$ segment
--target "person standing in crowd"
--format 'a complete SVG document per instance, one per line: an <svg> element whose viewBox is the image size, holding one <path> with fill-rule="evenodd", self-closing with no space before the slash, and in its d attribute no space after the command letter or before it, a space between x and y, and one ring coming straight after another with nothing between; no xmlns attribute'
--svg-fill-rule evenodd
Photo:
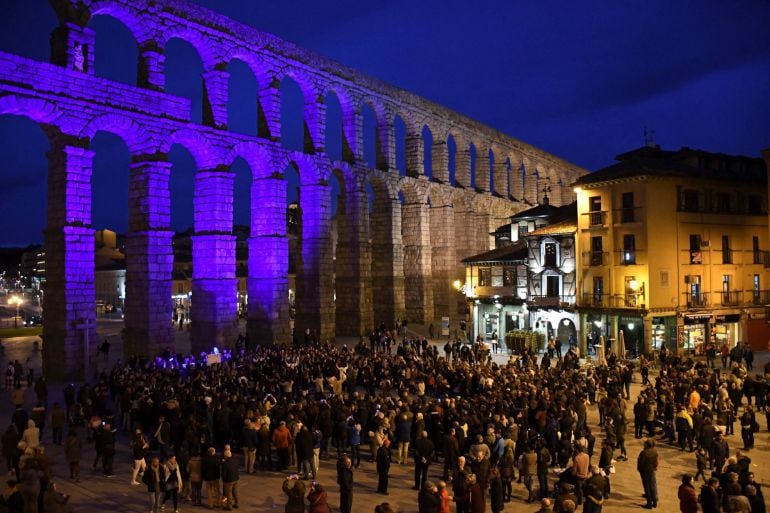
<svg viewBox="0 0 770 513"><path fill-rule="evenodd" d="M74 428L70 428L64 445L65 457L69 466L70 478L76 482L80 482L80 462L82 455L82 444Z"/></svg>
<svg viewBox="0 0 770 513"><path fill-rule="evenodd" d="M377 493L388 495L388 482L391 459L389 446L383 444L378 449L376 455L376 470L378 477L378 482Z"/></svg>
<svg viewBox="0 0 770 513"><path fill-rule="evenodd" d="M656 449L654 440L649 439L644 442L644 448L640 453L637 460L637 470L640 475L646 500L645 508L649 509L656 508L658 503L658 496L656 474L659 463L659 456Z"/></svg>
<svg viewBox="0 0 770 513"><path fill-rule="evenodd" d="M490 506L493 513L500 513L504 508L504 497L503 486L498 467L491 467L489 478L489 490L491 502Z"/></svg>
<svg viewBox="0 0 770 513"><path fill-rule="evenodd" d="M55 401L51 414L51 424L53 443L57 445L62 445L63 441L63 430L66 424L66 412L61 407L59 403Z"/></svg>
<svg viewBox="0 0 770 513"><path fill-rule="evenodd" d="M255 472L256 456L257 449L259 442L258 432L255 425L251 421L250 419L245 419L242 434L244 457L244 462L245 472L248 474Z"/></svg>
<svg viewBox="0 0 770 513"><path fill-rule="evenodd" d="M437 487L428 481L425 481L418 495L418 513L436 513L440 505L440 500L437 494Z"/></svg>
<svg viewBox="0 0 770 513"><path fill-rule="evenodd" d="M164 465L166 478L165 483L164 496L160 507L164 508L167 500L171 498L174 509L174 513L178 513L179 490L182 486L182 481L180 469L175 456L171 455Z"/></svg>
<svg viewBox="0 0 770 513"><path fill-rule="evenodd" d="M337 480L340 490L340 509L341 513L352 513L354 478L352 467L352 461L348 456L344 456L337 461Z"/></svg>
<svg viewBox="0 0 770 513"><path fill-rule="evenodd" d="M299 479L297 475L290 475L292 476L287 476L282 485L282 491L287 497L288 501L285 507L285 513L305 513L305 492L306 490L304 482Z"/></svg>
<svg viewBox="0 0 770 513"><path fill-rule="evenodd" d="M131 443L134 463L133 467L131 485L137 485L141 484L137 480L138 475L146 470L147 467L146 458L150 446L140 427L137 427Z"/></svg>
<svg viewBox="0 0 770 513"><path fill-rule="evenodd" d="M703 513L720 513L721 509L720 498L720 490L719 479L715 477L711 477L700 489L699 500Z"/></svg>
<svg viewBox="0 0 770 513"><path fill-rule="evenodd" d="M422 490L422 484L427 480L429 468L435 454L435 450L433 442L428 436L427 431L421 431L417 440L414 445L414 490Z"/></svg>
<svg viewBox="0 0 770 513"><path fill-rule="evenodd" d="M328 504L328 494L320 483L314 482L312 483L310 491L307 496L308 504L308 513L332 513Z"/></svg>
<svg viewBox="0 0 770 513"><path fill-rule="evenodd" d="M194 447L191 453L191 456L187 464L187 472L189 476L191 487L191 499L194 506L202 506L202 487L203 483L202 468L202 460L198 448Z"/></svg>
<svg viewBox="0 0 770 513"><path fill-rule="evenodd" d="M163 493L164 493L167 479L166 468L160 464L159 458L153 457L150 465L144 474L142 479L145 484L150 495L152 513L160 513L162 504Z"/></svg>
<svg viewBox="0 0 770 513"><path fill-rule="evenodd" d="M102 460L103 476L110 478L115 476L114 469L115 443L115 431L109 423L107 423L103 426L102 437Z"/></svg>
<svg viewBox="0 0 770 513"><path fill-rule="evenodd" d="M289 449L291 434L286 426L286 422L282 420L273 433L272 438L273 445L275 446L278 458L278 471L283 472L289 466Z"/></svg>
<svg viewBox="0 0 770 513"><path fill-rule="evenodd" d="M239 507L239 496L238 492L239 476L239 465L237 460L232 453L229 447L223 452L223 459L221 467L221 477L223 489L223 495L226 500L224 510L231 510Z"/></svg>
<svg viewBox="0 0 770 513"><path fill-rule="evenodd" d="M698 503L696 491L692 483L693 481L693 476L689 474L684 474L682 478L682 483L678 489L678 493L679 505L681 513L698 513Z"/></svg>
<svg viewBox="0 0 770 513"><path fill-rule="evenodd" d="M216 449L213 447L208 447L206 454L202 457L201 468L202 477L206 485L208 508L211 509L215 506L219 506L221 497L220 490L220 480L221 472L220 461L216 454Z"/></svg>

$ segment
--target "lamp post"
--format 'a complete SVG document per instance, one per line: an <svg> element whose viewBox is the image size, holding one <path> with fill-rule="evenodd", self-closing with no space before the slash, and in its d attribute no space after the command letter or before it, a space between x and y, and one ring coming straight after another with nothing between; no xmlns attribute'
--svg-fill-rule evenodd
<svg viewBox="0 0 770 513"><path fill-rule="evenodd" d="M18 296L13 296L8 300L9 304L15 305L16 309L16 313L14 319L14 327L18 329L18 320L20 312L20 307L24 302L22 298Z"/></svg>

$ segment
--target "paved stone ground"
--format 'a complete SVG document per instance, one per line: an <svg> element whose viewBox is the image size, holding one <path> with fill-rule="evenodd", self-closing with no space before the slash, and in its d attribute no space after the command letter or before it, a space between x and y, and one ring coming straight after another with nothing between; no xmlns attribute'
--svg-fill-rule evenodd
<svg viewBox="0 0 770 513"><path fill-rule="evenodd" d="M61 448L51 445L50 430L44 436L48 454L54 462L54 474L60 490L71 495L76 512L100 512L112 510L122 512L149 512L149 502L144 486L131 487L130 482L131 460L128 435L121 434L118 440L118 453L116 457L116 477L108 480L90 468L94 455L93 447L86 444L82 465L82 481L76 484L66 479L68 473ZM385 497L375 493L377 480L373 462L362 462L362 467L355 472L354 512L370 513L375 505L387 500L401 513L417 513L417 492L410 490L413 483L413 466L391 466L390 495ZM627 446L630 460L616 463L617 473L612 478L612 496L605 504L604 511L613 512L639 511L644 502L641 496L641 484L635 469L635 459L641 448L641 440L633 439L633 429L630 425ZM240 483L241 511L259 513L283 510L285 500L280 488L285 474L273 473L260 473L255 475L242 475ZM688 471L694 474L695 458L693 453L681 452L675 448L660 444L661 466L657 476L660 496L660 511L669 512L678 511L677 489L681 473ZM761 420L762 431L757 437L755 449L749 452L756 477L766 490L770 490L770 438L763 416ZM3 369L8 358L24 361L29 357L39 373L40 353L34 350L32 339L10 339L3 342L3 352L0 356L0 364ZM325 485L330 493L330 502L337 512L338 498L334 461L322 461L318 481ZM523 485L514 484L515 500L507 505L505 511L524 512L538 510L535 505L524 502L526 495ZM3 390L0 394L0 426L7 425L11 412L9 392ZM99 323L100 333L116 334L120 327L114 323ZM742 446L740 435L727 437L733 453ZM599 421L596 406L589 408L589 423L595 427ZM121 350L115 336L109 364L118 358ZM51 386L50 403L61 398L61 386ZM440 478L441 464L431 466L430 479ZM770 358L768 353L758 353L757 370ZM179 347L183 348L188 343L185 331L178 334ZM27 407L33 406L34 394L30 389L26 396ZM202 510L185 503L179 509L184 512ZM632 401L638 392L639 383L632 385ZM598 447L602 436L598 429L594 429ZM506 357L500 355L495 357L502 362ZM355 340L345 340L350 345Z"/></svg>

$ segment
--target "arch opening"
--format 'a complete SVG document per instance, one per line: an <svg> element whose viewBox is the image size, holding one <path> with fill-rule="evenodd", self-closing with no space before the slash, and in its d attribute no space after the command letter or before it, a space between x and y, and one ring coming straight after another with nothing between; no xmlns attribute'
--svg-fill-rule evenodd
<svg viewBox="0 0 770 513"><path fill-rule="evenodd" d="M229 74L228 83L228 130L248 135L258 135L258 98L259 93L257 80L251 68L243 61L239 59L233 59L228 63L227 70Z"/></svg>
<svg viewBox="0 0 770 513"><path fill-rule="evenodd" d="M342 107L339 98L332 90L324 97L324 102L326 106L325 143L325 149L328 156L333 160L343 160L349 163L353 163L354 158L352 150L345 136L343 126L343 116Z"/></svg>
<svg viewBox="0 0 770 513"><path fill-rule="evenodd" d="M433 136L430 128L424 124L421 135L423 139L423 167L424 175L429 178L433 178Z"/></svg>
<svg viewBox="0 0 770 513"><path fill-rule="evenodd" d="M456 184L456 159L457 145L455 139L450 133L447 138L447 159L449 183L453 186L457 185Z"/></svg>
<svg viewBox="0 0 770 513"><path fill-rule="evenodd" d="M127 26L117 18L110 15L101 13L94 16L88 26L95 31L95 40L94 71L97 76L124 83L133 85L137 83L137 66L139 55L137 42Z"/></svg>
<svg viewBox="0 0 770 513"><path fill-rule="evenodd" d="M165 62L164 68L165 78L165 89L167 93L187 98L191 101L191 109L190 118L192 123L203 124L203 90L202 79L203 67L201 58L194 46L185 40L175 37L168 41L164 48Z"/></svg>
<svg viewBox="0 0 770 513"><path fill-rule="evenodd" d="M305 138L305 126L303 114L304 108L304 96L298 83L290 77L284 77L280 84L280 94L281 98L280 107L281 133L281 143L283 147L290 150L303 151Z"/></svg>
<svg viewBox="0 0 770 513"><path fill-rule="evenodd" d="M380 143L379 137L377 131L378 120L374 110L371 106L365 103L361 108L362 121L363 127L362 131L363 147L363 161L368 168L377 168Z"/></svg>
<svg viewBox="0 0 770 513"><path fill-rule="evenodd" d="M400 176L406 176L407 172L406 157L406 144L407 130L406 125L403 119L400 115L395 115L393 123L393 131L395 155L394 162Z"/></svg>

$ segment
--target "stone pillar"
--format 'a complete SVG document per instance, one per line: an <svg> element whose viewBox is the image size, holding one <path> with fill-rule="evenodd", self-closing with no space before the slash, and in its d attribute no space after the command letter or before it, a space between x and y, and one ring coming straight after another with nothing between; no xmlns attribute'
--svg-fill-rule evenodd
<svg viewBox="0 0 770 513"><path fill-rule="evenodd" d="M510 180L510 194L518 201L524 201L524 185L521 168L517 166L518 167L512 167L511 171Z"/></svg>
<svg viewBox="0 0 770 513"><path fill-rule="evenodd" d="M237 290L235 245L236 241L232 234L234 174L230 170L201 170L196 174L195 183L194 214L195 234L193 238L193 261L191 350L195 353L211 350L213 346L232 345L237 328Z"/></svg>
<svg viewBox="0 0 770 513"><path fill-rule="evenodd" d="M420 133L409 133L409 127L407 127L407 131L405 145L406 169L406 176L415 177L423 176L425 172L424 167L424 142Z"/></svg>
<svg viewBox="0 0 770 513"><path fill-rule="evenodd" d="M458 145L455 155L455 183L467 189L471 188L471 166L470 153L468 148L460 148Z"/></svg>
<svg viewBox="0 0 770 513"><path fill-rule="evenodd" d="M229 73L226 69L226 64L223 65L225 69L216 68L202 73L203 85L203 113L202 120L204 125L220 129L227 129L228 111L227 107L228 101Z"/></svg>
<svg viewBox="0 0 770 513"><path fill-rule="evenodd" d="M651 354L652 350L652 332L653 334L652 325L652 315L648 314L643 319L643 334L644 332L643 348L644 354Z"/></svg>
<svg viewBox="0 0 770 513"><path fill-rule="evenodd" d="M453 215L454 233L455 259L453 270L452 280L458 280L462 283L465 283L466 279L465 267L461 260L478 253L474 244L475 236L475 229L473 223L475 219L473 211L468 205L467 201L457 200L454 201ZM465 321L464 317L458 314L459 310L452 311L452 318L458 317ZM464 300L464 296L457 299L461 301Z"/></svg>
<svg viewBox="0 0 770 513"><path fill-rule="evenodd" d="M456 294L452 285L454 270L457 260L455 250L454 216L453 207L450 201L443 200L443 198L433 196L431 200L430 217L430 238L432 250L432 256L431 269L433 281L433 294L434 314L436 321L440 321L442 316L454 317L456 306L454 299Z"/></svg>
<svg viewBox="0 0 770 513"><path fill-rule="evenodd" d="M291 340L289 320L288 271L289 253L288 248L286 210L287 183L282 174L277 173L270 176L254 180L252 188L251 237L249 241L248 314L248 332L252 343L265 344L286 342Z"/></svg>
<svg viewBox="0 0 770 513"><path fill-rule="evenodd" d="M301 337L305 330L309 328L317 333L321 341L334 338L335 328L334 286L331 235L331 187L325 182L300 185L301 235L301 251L302 257L297 270L297 313L295 323L295 332Z"/></svg>
<svg viewBox="0 0 770 513"><path fill-rule="evenodd" d="M173 312L172 287L172 275L174 258L172 246L173 233L170 229L170 202L169 181L171 165L168 161L144 161L132 163L130 170L129 207L129 232L126 238L126 288L125 313L124 356L143 355L151 357L161 352L167 347L174 348L174 332L171 324Z"/></svg>
<svg viewBox="0 0 770 513"><path fill-rule="evenodd" d="M344 203L338 207L338 238L335 267L336 317L336 330L339 335L357 336L364 335L374 327L372 296L371 254L369 231L369 214L368 195L364 187L364 176L346 178L344 195L339 196Z"/></svg>
<svg viewBox="0 0 770 513"><path fill-rule="evenodd" d="M137 79L137 86L158 91L164 91L165 85L165 78L164 69L165 57L161 48L153 40L140 46Z"/></svg>
<svg viewBox="0 0 770 513"><path fill-rule="evenodd" d="M538 204L538 178L537 173L534 167L528 170L527 168L524 186L525 197L526 201L527 201L534 205Z"/></svg>
<svg viewBox="0 0 770 513"><path fill-rule="evenodd" d="M446 140L434 140L431 150L432 176L434 180L443 183L449 183L448 154L448 150Z"/></svg>
<svg viewBox="0 0 770 513"><path fill-rule="evenodd" d="M280 82L274 79L271 83L259 83L258 116L258 136L276 142L280 142L281 138L281 132L280 107L281 103L280 94Z"/></svg>
<svg viewBox="0 0 770 513"><path fill-rule="evenodd" d="M377 121L375 147L376 155L376 167L380 170L387 171L396 168L395 157L395 140L393 126L389 124L385 121L380 119L379 114L375 113Z"/></svg>
<svg viewBox="0 0 770 513"><path fill-rule="evenodd" d="M406 317L408 321L420 324L426 324L434 320L431 264L432 258L430 234L430 226L429 207L421 198L407 197L406 202L402 207L403 220L402 225L402 236L404 247L404 264Z"/></svg>
<svg viewBox="0 0 770 513"><path fill-rule="evenodd" d="M95 50L95 31L86 27L82 27L74 23L64 21L60 26L54 29L50 37L51 49L50 62L68 69L86 73L91 75L95 74L94 66Z"/></svg>
<svg viewBox="0 0 770 513"><path fill-rule="evenodd" d="M490 213L486 207L486 203L479 202L475 214L474 227L475 225L475 239L476 249L475 253L478 253L487 251L493 247L493 238L490 234Z"/></svg>
<svg viewBox="0 0 770 513"><path fill-rule="evenodd" d="M322 97L307 99L305 104L303 117L304 121L304 153L313 154L317 152L324 152L325 148L326 106L324 102L324 98Z"/></svg>
<svg viewBox="0 0 770 513"><path fill-rule="evenodd" d="M342 160L351 164L362 162L364 157L363 150L364 145L363 140L364 136L363 131L363 117L359 110L347 109L343 108L342 117Z"/></svg>
<svg viewBox="0 0 770 513"><path fill-rule="evenodd" d="M386 191L378 192L375 198L374 208L371 217L372 257L372 287L376 294L376 300L373 305L374 320L375 324L384 323L388 326L394 326L396 319L405 319L405 302L403 262L402 224L401 205L398 199L387 196Z"/></svg>
<svg viewBox="0 0 770 513"><path fill-rule="evenodd" d="M488 150L483 148L479 149L477 148L475 163L475 187L477 191L486 192L490 192L490 162Z"/></svg>
<svg viewBox="0 0 770 513"><path fill-rule="evenodd" d="M43 373L50 381L60 382L86 379L87 358L95 355L96 334L94 280L94 252L95 248L94 231L91 227L91 181L93 152L80 147L73 146L62 140L55 140L49 153L47 225L45 233L46 263L46 281L44 287L44 308L46 320L43 329Z"/></svg>
<svg viewBox="0 0 770 513"><path fill-rule="evenodd" d="M505 159L498 163L497 159L494 163L494 191L497 196L508 199L510 194L509 189L509 184L508 167Z"/></svg>

